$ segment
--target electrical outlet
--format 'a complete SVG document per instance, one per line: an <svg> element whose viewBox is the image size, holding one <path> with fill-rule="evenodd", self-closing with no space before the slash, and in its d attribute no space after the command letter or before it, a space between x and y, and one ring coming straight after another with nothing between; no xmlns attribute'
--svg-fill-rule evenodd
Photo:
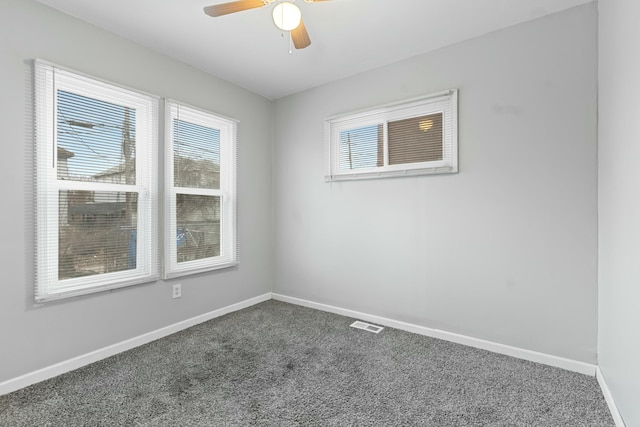
<svg viewBox="0 0 640 427"><path fill-rule="evenodd" d="M174 284L172 289L173 289L172 297L173 299L182 297L181 296L181 284Z"/></svg>

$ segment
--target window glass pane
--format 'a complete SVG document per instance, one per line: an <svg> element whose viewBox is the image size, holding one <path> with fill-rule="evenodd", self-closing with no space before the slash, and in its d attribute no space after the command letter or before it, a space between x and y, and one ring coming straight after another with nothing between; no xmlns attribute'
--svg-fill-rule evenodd
<svg viewBox="0 0 640 427"><path fill-rule="evenodd" d="M57 90L57 176L59 180L68 180L117 183L122 184L135 184L135 149L136 143L135 126L136 114L135 109L83 96L65 91Z"/></svg>
<svg viewBox="0 0 640 427"><path fill-rule="evenodd" d="M374 125L346 130L340 132L340 170L348 170L364 168L369 168L383 165L384 160L383 145L383 124Z"/></svg>
<svg viewBox="0 0 640 427"><path fill-rule="evenodd" d="M73 191L59 191L59 236L58 243L59 247L58 274L60 280L78 277L96 275L136 268L137 234L137 193L123 192L103 192L75 190Z"/></svg>
<svg viewBox="0 0 640 427"><path fill-rule="evenodd" d="M412 118L388 122L389 165L443 160L443 138L442 113L438 113Z"/></svg>
<svg viewBox="0 0 640 427"><path fill-rule="evenodd" d="M220 255L220 211L221 201L219 196L206 196L198 195L176 194L176 202L177 234L176 238L177 250L177 262L183 262L218 256Z"/></svg>
<svg viewBox="0 0 640 427"><path fill-rule="evenodd" d="M220 130L177 119L174 119L174 186L181 187L216 189L220 189Z"/></svg>

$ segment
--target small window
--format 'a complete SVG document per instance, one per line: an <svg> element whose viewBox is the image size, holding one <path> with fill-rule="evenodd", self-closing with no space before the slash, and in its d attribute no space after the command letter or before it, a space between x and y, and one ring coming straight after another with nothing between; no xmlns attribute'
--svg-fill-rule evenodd
<svg viewBox="0 0 640 427"><path fill-rule="evenodd" d="M37 211L36 301L44 301L95 292L155 280L158 276L157 247L154 230L157 206L155 142L157 138L157 98L136 92L80 75L41 61L35 61Z"/></svg>
<svg viewBox="0 0 640 427"><path fill-rule="evenodd" d="M166 194L165 259L165 278L232 266L237 263L236 224L236 121L169 100L166 103L165 159Z"/></svg>
<svg viewBox="0 0 640 427"><path fill-rule="evenodd" d="M453 90L444 93L377 108L369 111L338 116L328 119L325 124L326 132L325 142L327 149L327 181L374 178L398 176L457 172L457 91Z"/></svg>

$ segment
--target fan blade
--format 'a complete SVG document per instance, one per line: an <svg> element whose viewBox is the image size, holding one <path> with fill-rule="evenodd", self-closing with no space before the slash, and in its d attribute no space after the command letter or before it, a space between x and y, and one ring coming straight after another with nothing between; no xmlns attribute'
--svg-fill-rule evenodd
<svg viewBox="0 0 640 427"><path fill-rule="evenodd" d="M311 43L309 36L303 21L301 20L299 26L295 29L291 31L291 35L294 45L296 49L303 49L309 46Z"/></svg>
<svg viewBox="0 0 640 427"><path fill-rule="evenodd" d="M262 0L240 0L236 1L209 6L204 8L204 12L208 15L213 17L217 17L228 14L261 7L265 6L265 2Z"/></svg>

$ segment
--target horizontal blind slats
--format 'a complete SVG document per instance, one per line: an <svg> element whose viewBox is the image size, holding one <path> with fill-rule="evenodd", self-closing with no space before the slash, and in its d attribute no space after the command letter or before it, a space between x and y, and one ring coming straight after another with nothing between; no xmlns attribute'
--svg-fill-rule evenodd
<svg viewBox="0 0 640 427"><path fill-rule="evenodd" d="M45 301L143 282L157 277L158 262L152 225L155 221L157 203L154 166L155 150L152 142L157 133L157 99L80 75L41 61L35 61L35 73L37 194L36 267L36 300ZM112 191L120 186L123 190Z"/></svg>
<svg viewBox="0 0 640 427"><path fill-rule="evenodd" d="M398 164L422 162L435 161L443 159L443 153L442 112L437 114L427 115L394 121L388 123L389 156L389 164Z"/></svg>
<svg viewBox="0 0 640 427"><path fill-rule="evenodd" d="M231 265L237 262L236 217L235 209L236 131L236 122L168 99L166 103L166 128L165 135L168 152L167 165L167 183L165 249L165 268L164 277L168 277Z"/></svg>
<svg viewBox="0 0 640 427"><path fill-rule="evenodd" d="M457 91L453 90L438 95L408 101L363 112L331 118L326 121L325 142L328 167L328 180L339 179L343 176L352 178L389 176L420 169L416 173L457 172Z"/></svg>

